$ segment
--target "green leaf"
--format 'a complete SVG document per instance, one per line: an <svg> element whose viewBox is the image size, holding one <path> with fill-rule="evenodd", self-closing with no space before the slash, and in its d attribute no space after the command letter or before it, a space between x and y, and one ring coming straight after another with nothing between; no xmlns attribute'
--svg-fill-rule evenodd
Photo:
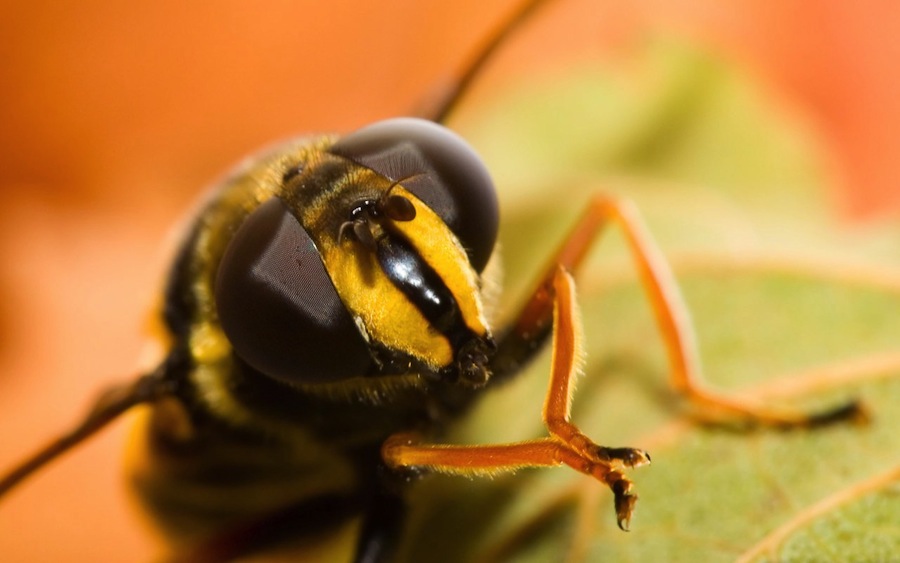
<svg viewBox="0 0 900 563"><path fill-rule="evenodd" d="M630 472L640 498L630 534L616 529L611 496L601 485L568 469L530 470L488 481L435 476L417 487L410 544L404 549L409 560L619 561L842 560L885 560L897 556L900 539L900 376L900 239L896 225L846 226L830 206L828 158L802 121L763 96L750 79L726 62L677 42L656 42L629 66L595 66L512 86L492 103L465 114L458 126L485 157L500 188L506 295L499 314L511 314L589 197L601 191L635 200L677 274L695 323L707 380L716 388L816 410L859 396L873 413L869 426L838 425L813 431L738 430L697 426L668 386L663 347L619 233L605 234L578 279L587 357L572 415L583 431L603 445L643 447L652 453L653 465ZM542 436L540 413L550 368L546 353L519 378L486 397L450 436L455 443L505 442Z"/></svg>

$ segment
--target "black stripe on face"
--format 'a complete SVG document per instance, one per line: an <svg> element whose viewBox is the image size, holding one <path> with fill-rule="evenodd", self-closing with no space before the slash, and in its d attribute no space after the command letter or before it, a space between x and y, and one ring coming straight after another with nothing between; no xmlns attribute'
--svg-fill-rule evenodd
<svg viewBox="0 0 900 563"><path fill-rule="evenodd" d="M453 295L436 271L416 253L404 239L396 236L384 236L377 243L377 258L382 269L391 281L423 315L433 327L448 338L455 352L461 344L470 337L470 331L463 321L458 305Z"/></svg>

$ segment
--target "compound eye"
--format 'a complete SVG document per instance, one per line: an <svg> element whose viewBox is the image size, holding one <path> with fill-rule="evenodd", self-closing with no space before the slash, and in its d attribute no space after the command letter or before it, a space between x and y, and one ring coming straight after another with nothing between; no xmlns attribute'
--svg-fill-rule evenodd
<svg viewBox="0 0 900 563"><path fill-rule="evenodd" d="M392 181L399 182L438 214L463 245L474 269L480 273L488 262L496 240L499 221L498 202L494 187L486 168L474 150L460 137L448 129L432 122L413 118L397 118L379 122L361 129L341 139L329 151L370 169Z"/></svg>
<svg viewBox="0 0 900 563"><path fill-rule="evenodd" d="M254 210L240 227L227 247L218 270L215 285L215 299L220 323L236 354L253 368L267 375L287 382L315 383L330 382L365 374L371 364L367 345L340 299L324 267L321 257L310 236L280 198L273 198Z"/></svg>

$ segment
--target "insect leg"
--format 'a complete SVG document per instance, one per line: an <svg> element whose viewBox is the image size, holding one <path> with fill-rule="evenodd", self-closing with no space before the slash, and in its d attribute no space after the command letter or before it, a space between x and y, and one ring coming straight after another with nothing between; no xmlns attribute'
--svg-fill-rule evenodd
<svg viewBox="0 0 900 563"><path fill-rule="evenodd" d="M168 363L164 363L153 372L141 376L133 382L108 388L98 398L85 418L76 426L27 458L0 478L0 498L24 479L76 445L90 437L135 405L152 401L173 392L169 379L164 378Z"/></svg>
<svg viewBox="0 0 900 563"><path fill-rule="evenodd" d="M615 508L619 527L627 529L637 497L632 491L632 484L623 473L625 467L635 467L649 463L651 457L642 450L631 448L612 448L599 446L586 437L569 419L572 383L577 370L576 361L580 339L576 321L576 310L574 300L574 284L570 276L561 266L555 270L552 282L554 308L554 356L549 387L542 414L542 418L549 432L549 437L517 443L473 446L424 444L411 434L399 434L389 438L382 448L382 457L389 466L395 468L417 467L445 473L462 475L491 474L526 467L567 465L608 485L615 495Z"/></svg>
<svg viewBox="0 0 900 563"><path fill-rule="evenodd" d="M687 309L672 271L644 225L636 208L628 202L600 196L593 199L587 209L551 260L549 268L508 332L501 338L493 367L496 376L501 379L510 375L531 356L546 336L551 315L551 286L554 270L559 264L571 271L577 270L592 244L607 223L612 221L622 229L640 275L641 283L654 312L658 328L666 348L672 387L694 406L700 419L719 422L736 421L784 427L810 427L842 420L864 420L864 407L855 401L824 412L811 414L789 409L780 409L727 396L708 389L702 381L700 360L697 351L694 332Z"/></svg>
<svg viewBox="0 0 900 563"><path fill-rule="evenodd" d="M358 538L354 563L378 563L392 560L401 536L407 513L407 504L400 493L382 488L371 499L363 520L362 527Z"/></svg>

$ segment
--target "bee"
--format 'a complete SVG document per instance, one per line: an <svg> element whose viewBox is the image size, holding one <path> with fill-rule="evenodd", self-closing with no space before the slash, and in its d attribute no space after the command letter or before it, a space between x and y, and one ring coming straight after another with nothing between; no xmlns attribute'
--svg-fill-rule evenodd
<svg viewBox="0 0 900 563"><path fill-rule="evenodd" d="M673 276L634 207L627 202L597 195L550 258L526 300L503 326L495 326L489 314L500 210L490 174L472 148L442 124L503 40L544 2L529 1L501 25L434 108L419 116L384 120L345 135L315 135L284 143L247 161L223 180L194 219L171 267L160 314L168 346L161 364L131 382L106 390L81 424L0 479L0 495L125 412L141 405L129 477L141 502L176 551L189 559L229 559L255 550L270 530L309 531L361 514L355 561L390 561L402 541L410 487L425 474L488 475L524 467L565 465L594 478L612 491L614 515L620 528L628 529L638 497L627 470L649 464L651 455L638 447L600 446L574 425L569 416L581 343L573 278L604 226L615 225L624 232L667 348L672 382L700 410L714 416L785 426L813 426L858 415L856 402L817 414L783 411L724 397L702 386L687 313ZM542 418L547 436L513 444L464 445L441 442L444 431L481 397L516 376L547 343L554 353Z"/></svg>

